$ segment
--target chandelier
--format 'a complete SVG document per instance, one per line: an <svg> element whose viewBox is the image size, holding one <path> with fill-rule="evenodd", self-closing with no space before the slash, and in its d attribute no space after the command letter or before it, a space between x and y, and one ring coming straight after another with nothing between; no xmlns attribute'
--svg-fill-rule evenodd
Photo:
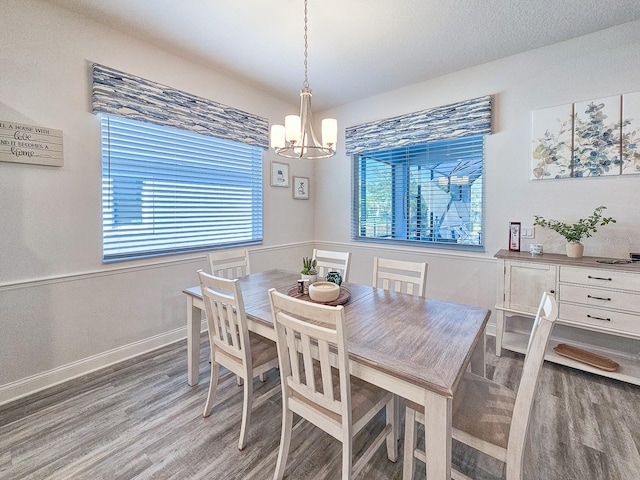
<svg viewBox="0 0 640 480"><path fill-rule="evenodd" d="M300 110L300 115L286 115L285 120L285 125L271 125L270 145L278 155L289 158L304 159L318 159L331 157L336 153L337 131L337 120L328 118L322 120L322 143L319 142L313 130L312 121L311 100L312 92L309 87L308 76L308 66L307 61L308 57L307 22L307 0L304 0L304 78L303 87L300 94L301 99Z"/></svg>

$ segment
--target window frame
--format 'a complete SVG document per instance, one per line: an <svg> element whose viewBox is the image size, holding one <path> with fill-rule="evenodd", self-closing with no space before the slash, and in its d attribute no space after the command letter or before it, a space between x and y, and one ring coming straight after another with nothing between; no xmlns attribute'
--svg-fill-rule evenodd
<svg viewBox="0 0 640 480"><path fill-rule="evenodd" d="M115 115L101 114L102 240L103 263L257 244L262 243L264 234L263 149L257 146ZM124 203L121 222L114 224L120 213L113 196L115 176L124 177L131 174L122 184ZM126 125L131 125L132 131L139 127L138 137L132 136L118 142L113 138L129 132ZM182 141L191 146L191 156L183 155L177 141ZM233 224L225 224L219 218L233 218ZM140 199L135 186L136 182L140 183ZM114 131L116 123L121 129L117 136ZM146 236L150 246L143 247ZM114 170L120 161L122 170ZM132 151L124 151L129 143ZM144 230L153 232L145 236ZM217 177L222 171L225 177ZM127 228L133 233L127 235Z"/></svg>
<svg viewBox="0 0 640 480"><path fill-rule="evenodd" d="M381 243L393 245L405 245L423 248L441 248L459 250L485 251L486 234L485 167L486 134L428 142L406 146L354 153L351 157L352 165L352 215L351 236L354 241ZM403 163L399 160L392 166L391 179L389 183L391 202L390 236L367 234L367 219L362 218L364 206L363 201L366 194L366 187L361 180L362 165L368 155L375 162L375 156L384 158L386 153L393 158L392 152L418 150L446 142L480 141L480 148L475 150L475 154L481 153L480 170L471 181L468 190L470 219L472 213L473 197L477 198L477 189L472 196L472 185L479 180L481 211L479 217L474 214L471 232L464 232L463 227L461 235L478 236L477 243L454 243L450 240L444 241L422 239L421 228L427 229L416 215L415 228L417 239L412 238L411 232L413 227L411 220L411 178L410 170L417 165L434 167L427 160L421 163L414 160ZM448 195L452 192L451 174L449 174ZM457 186L462 196L462 186ZM429 236L433 237L435 232L431 231ZM480 230L474 229L477 223ZM443 217L449 213L447 208Z"/></svg>

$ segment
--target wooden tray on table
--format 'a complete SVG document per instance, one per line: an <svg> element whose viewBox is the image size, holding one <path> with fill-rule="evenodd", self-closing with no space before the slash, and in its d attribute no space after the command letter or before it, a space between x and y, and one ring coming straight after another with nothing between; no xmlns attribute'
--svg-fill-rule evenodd
<svg viewBox="0 0 640 480"><path fill-rule="evenodd" d="M349 290L345 286L340 286L340 292L338 298L332 301L326 302L319 302L311 299L308 294L302 294L298 293L297 286L288 289L287 294L292 297L307 301L313 303L315 303L333 306L342 305L346 304L350 300L351 294Z"/></svg>

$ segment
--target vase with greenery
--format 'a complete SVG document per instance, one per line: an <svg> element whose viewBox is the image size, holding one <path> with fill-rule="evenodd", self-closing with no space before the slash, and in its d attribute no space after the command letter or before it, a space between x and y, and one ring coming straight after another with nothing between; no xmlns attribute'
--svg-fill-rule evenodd
<svg viewBox="0 0 640 480"><path fill-rule="evenodd" d="M302 280L308 280L310 285L311 284L317 281L317 269L316 271L317 262L316 260L308 257L303 257L303 269L301 270Z"/></svg>
<svg viewBox="0 0 640 480"><path fill-rule="evenodd" d="M555 231L567 239L567 256L574 258L578 258L582 257L584 249L581 240L586 237L591 237L593 233L597 232L597 227L603 226L612 223L616 223L616 220L611 217L604 217L601 212L607 208L599 205L589 217L580 219L576 222L571 224L552 219L548 220L535 214L534 226L541 226Z"/></svg>

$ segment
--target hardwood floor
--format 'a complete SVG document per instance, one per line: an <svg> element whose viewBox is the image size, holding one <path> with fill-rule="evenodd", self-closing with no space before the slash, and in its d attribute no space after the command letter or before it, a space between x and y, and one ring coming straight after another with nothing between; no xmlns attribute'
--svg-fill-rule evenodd
<svg viewBox="0 0 640 480"><path fill-rule="evenodd" d="M186 343L180 343L39 393L0 408L0 479L272 479L279 443L281 414L279 393L254 408L247 447L242 453L237 447L241 416L242 390L231 376L220 383L216 405L209 418L202 418L208 383L208 345L204 336L200 385L190 388L186 382ZM634 480L640 478L640 388L545 362L536 404L525 466L525 480ZM340 444L307 422L297 422L286 474L291 479L339 479L340 465ZM453 461L473 479L502 479L503 465L499 462L454 442ZM514 389L521 375L522 356L506 352L499 358L493 354L493 341L490 337L487 358L487 376ZM383 446L359 477L369 480L402 479L402 448L399 463L389 463ZM277 372L272 370L264 383L255 380L255 398L279 383ZM357 456L366 435L372 435L382 428L383 420L381 416L378 422L356 439L355 451ZM421 472L415 478L425 478Z"/></svg>

